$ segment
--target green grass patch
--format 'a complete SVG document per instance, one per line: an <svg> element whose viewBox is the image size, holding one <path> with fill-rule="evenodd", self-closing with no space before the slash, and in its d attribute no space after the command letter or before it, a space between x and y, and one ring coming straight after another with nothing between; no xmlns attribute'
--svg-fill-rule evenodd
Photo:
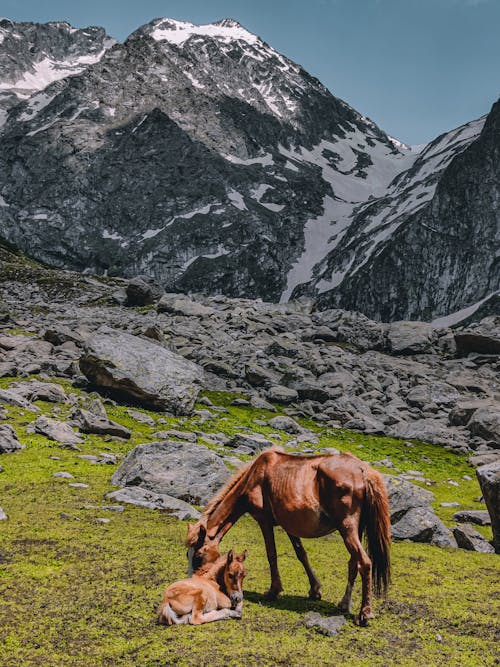
<svg viewBox="0 0 500 667"><path fill-rule="evenodd" d="M244 427L268 436L274 429L256 424L254 420L268 421L273 412L231 405L234 394L210 393L212 402L229 410L201 424L199 416L170 418L161 424L162 414L142 410L156 421L154 426L135 421L124 406L106 405L109 417L133 430L131 441L86 436L80 452L67 449L25 430L38 414L9 407L10 422L27 448L19 453L0 456L0 503L10 519L0 523L0 666L5 667L31 667L39 665L78 667L251 666L281 665L288 667L347 665L353 667L438 665L477 666L497 665L498 618L495 600L500 598L498 556L441 549L420 544L396 543L393 547L393 582L388 598L375 603L377 617L367 629L354 626L352 616L336 638L328 638L305 628L301 619L308 610L333 615L346 583L347 553L338 534L305 542L309 557L323 583L323 602L307 601L308 582L284 532L276 530L280 568L285 592L279 600L270 604L261 597L270 582L264 545L257 526L248 516L240 520L224 540L225 548L249 549L243 619L197 627L183 626L168 628L156 624L155 611L167 584L186 575L185 524L163 513L126 506L122 513L105 509L115 466L93 464L78 455L105 451L123 455L136 444L153 440L155 431L169 429L192 430L231 435ZM454 511L439 507L439 502L459 500L461 507L476 507L480 489L465 458L431 445L415 442L411 448L399 441L322 428L312 422L299 420L319 436L319 444L308 448L331 446L354 453L369 461L390 457L399 472L414 469L431 479L440 515L449 522ZM52 415L55 405L40 402L36 404L44 414ZM58 470L72 473L74 480L53 478ZM67 393L85 394L62 381ZM67 417L70 406L58 406L62 411L56 417ZM360 603L359 581L354 598L356 611ZM72 481L90 485L85 489L69 487ZM279 442L286 447L291 437L284 434ZM12 380L3 378L0 386L7 387ZM448 484L448 479L457 480L459 487Z"/></svg>

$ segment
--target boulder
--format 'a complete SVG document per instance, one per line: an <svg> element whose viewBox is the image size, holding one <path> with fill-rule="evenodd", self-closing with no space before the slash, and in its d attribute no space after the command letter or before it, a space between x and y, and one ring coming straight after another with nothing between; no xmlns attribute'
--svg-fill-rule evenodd
<svg viewBox="0 0 500 667"><path fill-rule="evenodd" d="M360 313L335 309L323 311L315 314L313 319L321 327L321 332L325 335L324 327L328 327L330 334L326 340L332 340L332 333L334 341L344 343L349 343L364 351L369 350L384 350L385 330L387 325L373 321Z"/></svg>
<svg viewBox="0 0 500 667"><path fill-rule="evenodd" d="M207 447L190 443L167 440L162 442L156 442L139 445L129 452L113 476L112 483L118 486L137 486L158 494L172 496L191 504L205 505L227 480L230 474L222 459Z"/></svg>
<svg viewBox="0 0 500 667"><path fill-rule="evenodd" d="M126 289L126 306L144 306L153 304L160 299L164 292L164 288L152 278L144 275L133 277L128 283Z"/></svg>
<svg viewBox="0 0 500 667"><path fill-rule="evenodd" d="M416 542L424 542L443 547L457 547L456 542L451 533L443 523L435 514L431 504L435 497L431 492L401 479L388 475L383 475L386 482L389 499L393 540L400 540L405 539Z"/></svg>
<svg viewBox="0 0 500 667"><path fill-rule="evenodd" d="M227 444L230 447L239 448L243 447L252 450L248 453L256 453L268 448L274 446L274 443L266 438L262 435L257 433L252 434L242 433L236 433Z"/></svg>
<svg viewBox="0 0 500 667"><path fill-rule="evenodd" d="M56 346L60 346L67 342L71 342L80 347L83 345L84 339L81 334L63 325L59 325L48 329L43 333L43 338Z"/></svg>
<svg viewBox="0 0 500 667"><path fill-rule="evenodd" d="M189 504L170 495L156 493L137 486L129 486L110 493L105 497L114 501L133 505L149 509L165 510L169 515L175 516L182 520L186 520L190 519L195 520L200 519L201 513Z"/></svg>
<svg viewBox="0 0 500 667"><path fill-rule="evenodd" d="M464 523L453 528L453 533L459 548L482 553L494 553L494 548L483 536L468 523Z"/></svg>
<svg viewBox="0 0 500 667"><path fill-rule="evenodd" d="M73 416L78 425L81 432L89 434L105 435L109 435L126 439L131 438L131 431L122 425L107 418L97 415L90 411L83 409L77 409Z"/></svg>
<svg viewBox="0 0 500 667"><path fill-rule="evenodd" d="M435 444L445 445L458 451L469 451L462 434L456 429L450 428L443 420L428 418L419 420L412 422L401 422L395 425L390 429L389 434L396 438L407 439L414 439Z"/></svg>
<svg viewBox="0 0 500 667"><path fill-rule="evenodd" d="M282 430L290 434L295 434L302 433L304 429L292 418L287 416L280 416L282 415L274 417L268 421L268 425L273 429Z"/></svg>
<svg viewBox="0 0 500 667"><path fill-rule="evenodd" d="M500 354L500 316L493 316L485 318L478 323L465 329L454 331L458 355L466 356L471 353L488 354Z"/></svg>
<svg viewBox="0 0 500 667"><path fill-rule="evenodd" d="M433 344L437 339L437 334L435 328L429 323L414 321L400 321L389 324L387 331L387 335L389 350L392 354L423 354L431 352L433 348Z"/></svg>
<svg viewBox="0 0 500 667"><path fill-rule="evenodd" d="M496 553L500 553L500 461L485 465L477 468L476 473L491 520L493 535L493 543Z"/></svg>
<svg viewBox="0 0 500 667"><path fill-rule="evenodd" d="M45 416L46 415L40 415L32 426L34 431L54 441L66 444L81 444L83 441L81 437L66 423L55 420Z"/></svg>
<svg viewBox="0 0 500 667"><path fill-rule="evenodd" d="M67 403L67 396L60 384L41 382L37 380L32 380L28 382L22 382L12 383L10 388L13 389L30 402L38 400L57 403Z"/></svg>
<svg viewBox="0 0 500 667"><path fill-rule="evenodd" d="M24 448L25 446L19 441L15 431L10 425L6 424L0 424L0 454L11 453L19 450Z"/></svg>
<svg viewBox="0 0 500 667"><path fill-rule="evenodd" d="M491 409L491 401L485 400L472 400L468 401L459 401L450 412L448 416L449 424L457 426L464 426L468 424L474 412L482 408Z"/></svg>
<svg viewBox="0 0 500 667"><path fill-rule="evenodd" d="M204 373L200 367L175 353L147 340L125 333L108 329L99 331L87 341L84 354L80 361L80 369L94 385L112 390L116 394L155 410L169 410L176 414L191 414L199 389L197 383Z"/></svg>
<svg viewBox="0 0 500 667"><path fill-rule="evenodd" d="M483 526L487 525L491 525L491 518L487 510L462 510L453 514L453 519L461 523L472 523Z"/></svg>
<svg viewBox="0 0 500 667"><path fill-rule="evenodd" d="M207 317L215 314L215 310L202 304L196 302L189 299L183 295L169 294L164 294L157 305L157 313L168 313L172 315L178 315L186 317Z"/></svg>
<svg viewBox="0 0 500 667"><path fill-rule="evenodd" d="M407 395L406 399L409 405L416 406L421 408L428 404L433 403L438 406L453 406L458 400L460 396L457 390L452 386L443 382L433 382L432 384L418 385L412 388Z"/></svg>
<svg viewBox="0 0 500 667"><path fill-rule="evenodd" d="M289 404L294 402L298 400L298 392L294 389L290 388L280 385L274 385L269 387L266 394L267 398L271 401L282 404Z"/></svg>
<svg viewBox="0 0 500 667"><path fill-rule="evenodd" d="M500 447L500 406L498 403L489 407L483 407L475 411L468 422L467 427L472 434L480 437L486 440L495 442Z"/></svg>

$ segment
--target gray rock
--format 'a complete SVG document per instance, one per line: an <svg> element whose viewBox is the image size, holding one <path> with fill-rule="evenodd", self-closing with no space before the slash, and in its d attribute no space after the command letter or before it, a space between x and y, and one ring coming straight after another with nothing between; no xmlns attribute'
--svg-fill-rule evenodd
<svg viewBox="0 0 500 667"><path fill-rule="evenodd" d="M7 515L1 507L0 508L0 521L3 521L8 519L8 517Z"/></svg>
<svg viewBox="0 0 500 667"><path fill-rule="evenodd" d="M384 475L389 496L392 531L393 539L400 540L406 539L411 541L428 543L438 546L456 547L456 543L451 533L435 514L431 504L435 497L431 492L408 482L389 475Z"/></svg>
<svg viewBox="0 0 500 667"><path fill-rule="evenodd" d="M151 277L142 275L132 278L128 283L126 289L126 301L125 305L130 306L144 306L153 304L160 299L164 293L164 289Z"/></svg>
<svg viewBox="0 0 500 667"><path fill-rule="evenodd" d="M452 386L442 382L434 382L431 384L417 386L411 389L406 398L407 402L412 406L423 407L427 404L433 403L439 406L453 406L458 400L460 396L457 390Z"/></svg>
<svg viewBox="0 0 500 667"><path fill-rule="evenodd" d="M401 321L399 322L392 322L388 327L387 332L387 336L391 353L396 354L423 354L432 351L432 345L437 339L436 331L432 325L424 322L410 321Z"/></svg>
<svg viewBox="0 0 500 667"><path fill-rule="evenodd" d="M192 504L201 505L206 504L220 487L226 482L230 474L222 459L205 446L185 442L165 441L139 445L129 452L113 476L112 483L119 486L135 486L164 495L169 495Z"/></svg>
<svg viewBox="0 0 500 667"><path fill-rule="evenodd" d="M80 361L81 370L91 382L98 386L110 389L127 398L139 402L145 406L160 410L169 410L177 414L191 414L199 389L196 383L202 376L203 372L201 368L177 354L148 341L129 334L106 329L94 335L87 342L84 355Z"/></svg>
<svg viewBox="0 0 500 667"><path fill-rule="evenodd" d="M8 424L0 424L0 454L11 453L26 448L19 440L16 433L12 427Z"/></svg>
<svg viewBox="0 0 500 667"><path fill-rule="evenodd" d="M59 325L48 329L43 334L44 340L48 341L54 345L59 346L67 342L72 342L78 346L82 346L84 341L83 335L63 325Z"/></svg>
<svg viewBox="0 0 500 667"><path fill-rule="evenodd" d="M286 416L282 416L281 415L274 417L268 421L268 424L271 428L284 431L290 434L298 434L303 432L304 430L293 418Z"/></svg>
<svg viewBox="0 0 500 667"><path fill-rule="evenodd" d="M75 477L69 473L65 471L59 471L61 472L57 472L52 475L55 478L69 479L73 479Z"/></svg>
<svg viewBox="0 0 500 667"><path fill-rule="evenodd" d="M238 448L248 448L249 452L256 453L273 446L275 444L260 434L256 434L236 433L230 440L228 444L229 447Z"/></svg>
<svg viewBox="0 0 500 667"><path fill-rule="evenodd" d="M164 294L157 305L157 311L160 313L168 313L174 315L179 315L187 317L207 317L216 313L213 309L196 302L190 300L183 295Z"/></svg>
<svg viewBox="0 0 500 667"><path fill-rule="evenodd" d="M500 461L477 468L476 473L491 520L493 535L493 543L496 553L500 553Z"/></svg>
<svg viewBox="0 0 500 667"><path fill-rule="evenodd" d="M57 403L66 403L68 399L64 389L58 384L41 382L37 380L32 380L28 382L23 382L13 383L10 388L19 393L30 402L38 400Z"/></svg>
<svg viewBox="0 0 500 667"><path fill-rule="evenodd" d="M446 423L437 419L427 418L412 422L402 422L391 427L389 434L395 437L403 439L414 439L435 444L440 444L458 448L464 447L466 452L467 448L462 434L455 429L450 428Z"/></svg>
<svg viewBox="0 0 500 667"><path fill-rule="evenodd" d="M200 512L187 503L172 496L158 493L136 486L129 486L110 493L105 496L109 499L149 509L163 510L180 519L185 520L191 519L196 520L201 516Z"/></svg>
<svg viewBox="0 0 500 667"><path fill-rule="evenodd" d="M258 396L252 396L250 399L250 405L255 408L259 409L263 409L267 410L271 412L276 412L276 408L270 403L264 399Z"/></svg>
<svg viewBox="0 0 500 667"><path fill-rule="evenodd" d="M461 523L472 523L484 526L491 525L491 518L487 510L462 510L453 514L453 519Z"/></svg>
<svg viewBox="0 0 500 667"><path fill-rule="evenodd" d="M338 635L339 631L347 622L346 618L343 616L336 616L324 617L317 612L308 612L304 618L304 623L307 628L312 628L316 630L321 634L332 637Z"/></svg>
<svg viewBox="0 0 500 667"><path fill-rule="evenodd" d="M266 394L268 399L271 401L282 404L289 404L294 402L298 400L298 392L294 389L280 385L274 385L269 387Z"/></svg>
<svg viewBox="0 0 500 667"><path fill-rule="evenodd" d="M494 553L495 551L492 545L476 530L469 524L464 523L453 528L453 533L459 548L482 553Z"/></svg>
<svg viewBox="0 0 500 667"><path fill-rule="evenodd" d="M131 438L131 431L122 425L107 418L104 418L84 409L77 409L73 416L79 427L81 432L89 434L105 435L109 435L126 439Z"/></svg>
<svg viewBox="0 0 500 667"><path fill-rule="evenodd" d="M144 423L148 425L155 426L155 421L151 416L141 412L132 409L128 409L127 412L133 419L141 423Z"/></svg>
<svg viewBox="0 0 500 667"><path fill-rule="evenodd" d="M467 426L471 433L484 439L495 442L500 446L500 405L496 404L496 406L484 407L475 411L469 421Z"/></svg>
<svg viewBox="0 0 500 667"><path fill-rule="evenodd" d="M170 439L187 441L193 443L197 442L197 437L196 433L189 431L182 431L174 429L155 432L152 436L162 439Z"/></svg>
<svg viewBox="0 0 500 667"><path fill-rule="evenodd" d="M474 412L483 408L487 409L491 409L491 401L487 400L473 400L469 401L459 401L450 412L448 416L449 424L457 426L464 426L468 424Z"/></svg>
<svg viewBox="0 0 500 667"><path fill-rule="evenodd" d="M35 432L45 436L49 439L58 442L66 444L79 444L83 442L82 438L66 423L55 420L45 416L46 415L40 415L34 423L33 428Z"/></svg>

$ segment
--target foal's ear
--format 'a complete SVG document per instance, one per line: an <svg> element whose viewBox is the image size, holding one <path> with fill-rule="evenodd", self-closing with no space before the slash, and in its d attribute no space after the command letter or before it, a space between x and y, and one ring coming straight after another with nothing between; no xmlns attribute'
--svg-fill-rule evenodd
<svg viewBox="0 0 500 667"><path fill-rule="evenodd" d="M245 549L244 551L239 554L238 553L237 560L240 562L244 562L246 558L247 554L247 550Z"/></svg>
<svg viewBox="0 0 500 667"><path fill-rule="evenodd" d="M227 559L227 565L229 565L232 563L234 556L234 550L232 549L228 552Z"/></svg>

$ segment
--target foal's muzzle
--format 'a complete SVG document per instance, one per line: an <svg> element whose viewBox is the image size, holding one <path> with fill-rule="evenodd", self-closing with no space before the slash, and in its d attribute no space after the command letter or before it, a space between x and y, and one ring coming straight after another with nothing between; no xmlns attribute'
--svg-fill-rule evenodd
<svg viewBox="0 0 500 667"><path fill-rule="evenodd" d="M232 606L232 608L235 608L243 599L243 595L242 593L237 591L232 591L229 596Z"/></svg>

